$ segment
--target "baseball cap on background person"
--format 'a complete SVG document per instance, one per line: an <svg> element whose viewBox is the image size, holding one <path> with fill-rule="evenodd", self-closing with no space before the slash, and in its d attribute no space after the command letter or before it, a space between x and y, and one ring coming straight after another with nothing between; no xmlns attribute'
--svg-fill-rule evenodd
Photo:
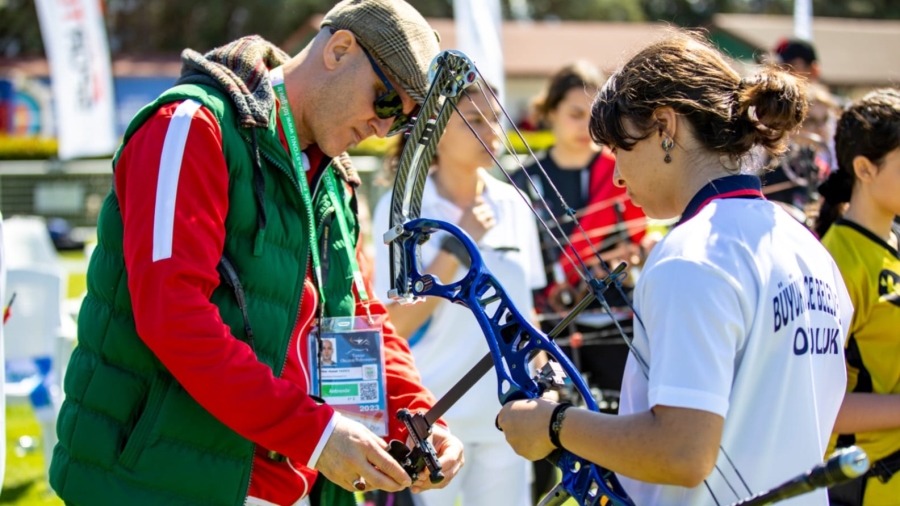
<svg viewBox="0 0 900 506"><path fill-rule="evenodd" d="M773 50L774 54L778 63L785 65L789 65L794 73L800 74L805 76L811 80L817 80L819 76L819 67L817 54L814 45L806 40L785 38L780 40Z"/></svg>
<svg viewBox="0 0 900 506"><path fill-rule="evenodd" d="M427 76L430 63L440 50L438 33L432 29L416 9L403 0L342 0L326 14L320 27L351 31L362 47L367 50L387 75L398 83L410 97L420 104L424 101L429 85Z"/></svg>

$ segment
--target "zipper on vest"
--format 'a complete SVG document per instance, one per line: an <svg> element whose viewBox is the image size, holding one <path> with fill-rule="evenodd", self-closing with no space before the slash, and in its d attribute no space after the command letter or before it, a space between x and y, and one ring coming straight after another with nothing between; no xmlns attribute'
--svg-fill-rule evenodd
<svg viewBox="0 0 900 506"><path fill-rule="evenodd" d="M287 362L291 338L294 334L300 320L303 297L305 291L304 287L306 274L309 269L310 252L309 248L316 246L307 244L307 249L304 256L305 260L304 267L301 272L300 283L301 290L297 308L297 313L294 324L291 328L285 349L283 355L283 361L276 377L281 377ZM277 167L293 182L296 190L300 192L299 183L291 172L263 150L258 151L268 162ZM250 471L246 488L244 492L244 505L246 503L252 479L257 445L254 442L251 454L250 467ZM315 201L315 196L319 186L317 181L316 187L312 194L312 200ZM246 137L241 131L241 136L247 142L252 142ZM307 209L306 213L313 213L313 209ZM310 491L307 487L306 494L308 495ZM307 390L309 390L310 385L307 385ZM297 339L302 339L299 335ZM301 361L303 357L299 357Z"/></svg>
<svg viewBox="0 0 900 506"><path fill-rule="evenodd" d="M291 340L300 321L301 315L301 309L303 302L303 296L305 292L305 282L306 274L309 268L309 259L310 255L308 247L305 256L304 268L300 280L300 284L301 290L297 308L297 314L293 325L290 330L283 356L283 361L276 377L280 378L285 368L288 357ZM246 506L246 502L249 492L250 486L252 482L256 451L257 446L254 442L250 466L250 471L246 489L244 496L244 503ZM308 487L305 494L308 494L310 491ZM298 335L298 341L303 336ZM303 360L301 355L298 359ZM308 392L310 385L307 385Z"/></svg>
<svg viewBox="0 0 900 506"><path fill-rule="evenodd" d="M307 250L304 256L305 260L304 269L302 270L301 287L301 291L300 298L297 309L297 313L294 324L291 329L290 336L293 336L300 321L304 290L302 288L305 282L306 274L309 269L310 257L311 253L309 248L314 247L318 247L318 245L313 245L307 244ZM320 177L313 189L311 201L315 203L315 197L319 189L321 179ZM283 371L287 361L289 350L285 349L283 361L278 376L280 376ZM315 212L311 209L306 211L312 213ZM288 339L288 348L290 345L290 339ZM307 385L308 392L311 385ZM319 281L324 283L324 279ZM319 300L319 304L323 303ZM297 339L300 339L299 334Z"/></svg>

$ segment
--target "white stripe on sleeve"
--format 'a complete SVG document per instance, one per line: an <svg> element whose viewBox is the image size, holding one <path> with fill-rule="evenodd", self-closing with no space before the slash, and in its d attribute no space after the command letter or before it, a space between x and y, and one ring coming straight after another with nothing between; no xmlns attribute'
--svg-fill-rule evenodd
<svg viewBox="0 0 900 506"><path fill-rule="evenodd" d="M336 427L337 422L341 416L339 412L335 411L332 417L321 435L316 447L315 448L306 467L314 469L325 445Z"/></svg>
<svg viewBox="0 0 900 506"><path fill-rule="evenodd" d="M183 102L177 107L168 127L163 146L160 163L154 214L152 262L170 258L172 253L175 207L180 173L185 146L193 116L202 105L198 102L188 99Z"/></svg>

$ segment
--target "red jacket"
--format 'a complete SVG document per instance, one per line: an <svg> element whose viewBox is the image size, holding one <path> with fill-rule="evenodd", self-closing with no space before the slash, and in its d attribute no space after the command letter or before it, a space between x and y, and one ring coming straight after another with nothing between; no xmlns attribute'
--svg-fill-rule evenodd
<svg viewBox="0 0 900 506"><path fill-rule="evenodd" d="M638 245L646 232L646 218L642 210L633 203L627 195L625 188L616 186L613 180L616 160L611 151L604 147L591 168L587 206L579 211L579 218L584 234L576 227L569 236L572 246L566 246L566 252L577 262L574 267L566 255L561 255L560 262L569 283L576 287L580 282L580 278L576 270L578 257L582 258L589 267L598 263L593 250L602 251L618 242L615 236L623 236ZM609 238L610 244L603 244Z"/></svg>
<svg viewBox="0 0 900 506"><path fill-rule="evenodd" d="M115 174L115 185L125 225L123 243L135 320L156 321L152 333L141 333L141 338L196 401L230 428L259 445L252 472L249 495L279 505L291 505L308 494L317 475L315 465L337 419L331 406L317 404L308 396L307 347L302 345L308 335L319 297L309 274L306 279L298 323L282 375L277 378L244 344L233 337L209 299L220 280L216 268L224 248L229 181L218 123L210 112L201 106L192 116L177 180L171 261L152 262L154 213L162 147L178 102L164 106L141 127L125 147ZM389 321L385 320L384 335L389 415L404 407L411 410L428 409L435 400L422 385L406 341L398 335ZM389 438L406 441L405 429L390 415ZM318 167L323 155L315 145L306 150L311 167ZM289 460L279 463L266 457L264 448L278 448ZM388 315L382 303L373 299L370 305L371 313ZM357 296L357 315L366 314ZM282 144L288 149L282 132ZM306 174L312 180L313 169Z"/></svg>

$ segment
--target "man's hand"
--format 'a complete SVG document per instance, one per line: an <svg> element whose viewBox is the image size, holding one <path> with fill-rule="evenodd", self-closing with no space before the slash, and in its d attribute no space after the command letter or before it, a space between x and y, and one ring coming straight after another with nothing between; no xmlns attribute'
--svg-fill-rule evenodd
<svg viewBox="0 0 900 506"><path fill-rule="evenodd" d="M504 405L498 416L498 424L505 436L507 441L517 454L529 460L534 461L547 457L555 448L549 437L550 418L557 403L544 399L532 399L511 402Z"/></svg>
<svg viewBox="0 0 900 506"><path fill-rule="evenodd" d="M420 474L419 479L412 485L411 492L416 493L431 489L439 489L445 487L455 476L464 464L463 446L460 440L451 434L446 428L436 424L432 429L432 442L442 467L444 478L439 484L433 484L430 482L427 470L423 470Z"/></svg>
<svg viewBox="0 0 900 506"><path fill-rule="evenodd" d="M362 477L367 490L378 489L393 492L403 490L411 485L411 480L404 470L386 451L387 444L362 425L345 417L340 417L317 462L316 469L337 485L351 492L358 491L353 484Z"/></svg>

